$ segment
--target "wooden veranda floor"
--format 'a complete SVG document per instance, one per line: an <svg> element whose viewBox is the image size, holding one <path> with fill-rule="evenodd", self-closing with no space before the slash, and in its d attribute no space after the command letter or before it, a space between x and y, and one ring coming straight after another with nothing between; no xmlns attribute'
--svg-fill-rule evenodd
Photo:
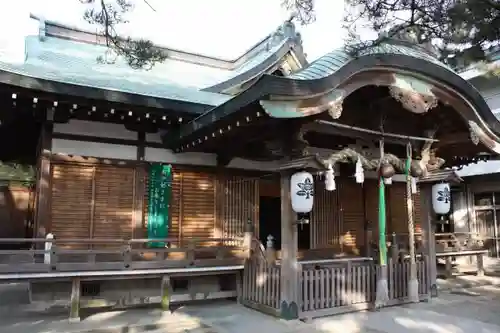
<svg viewBox="0 0 500 333"><path fill-rule="evenodd" d="M49 241L51 245L49 250L45 250L47 239L0 239L0 242L10 243L17 242L31 242L31 249L11 250L0 250L0 273L4 274L93 271L116 271L200 267L232 266L243 265L246 252L241 239L184 239L181 244L176 239L155 240L169 245L159 248L147 247L151 240L139 239L127 240L105 239L65 239Z"/></svg>

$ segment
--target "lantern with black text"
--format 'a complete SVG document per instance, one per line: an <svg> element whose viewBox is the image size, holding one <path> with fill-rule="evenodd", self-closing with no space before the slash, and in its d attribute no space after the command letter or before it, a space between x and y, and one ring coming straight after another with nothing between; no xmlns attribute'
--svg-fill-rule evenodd
<svg viewBox="0 0 500 333"><path fill-rule="evenodd" d="M291 177L291 201L292 209L297 213L308 213L312 210L313 206L314 190L314 184L313 177L310 173L303 171L295 173Z"/></svg>
<svg viewBox="0 0 500 333"><path fill-rule="evenodd" d="M432 190L432 203L434 211L437 214L443 215L449 213L451 208L451 196L450 187L448 183L441 183L433 185Z"/></svg>

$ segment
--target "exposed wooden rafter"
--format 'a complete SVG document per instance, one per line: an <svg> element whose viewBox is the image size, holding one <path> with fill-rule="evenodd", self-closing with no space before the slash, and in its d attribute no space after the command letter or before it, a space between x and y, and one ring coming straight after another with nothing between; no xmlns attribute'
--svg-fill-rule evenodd
<svg viewBox="0 0 500 333"><path fill-rule="evenodd" d="M307 124L302 127L302 130L306 132L309 131L322 132L326 134L338 135L355 138L364 139L371 141L383 138L388 142L405 145L410 141L438 142L439 140L427 137L411 136L395 133L384 132L353 126L343 124L338 122L322 120L317 120L312 123Z"/></svg>

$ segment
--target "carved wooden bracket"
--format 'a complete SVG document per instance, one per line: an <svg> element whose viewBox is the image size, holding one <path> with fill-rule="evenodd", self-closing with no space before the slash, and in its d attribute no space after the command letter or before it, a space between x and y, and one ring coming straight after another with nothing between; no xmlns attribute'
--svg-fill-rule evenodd
<svg viewBox="0 0 500 333"><path fill-rule="evenodd" d="M470 138L471 140L474 145L478 145L480 141L480 139L478 135L475 131L472 125L470 124L469 123Z"/></svg>
<svg viewBox="0 0 500 333"><path fill-rule="evenodd" d="M425 113L438 105L438 99L431 91L432 87L430 85L411 77L394 74L394 83L389 87L389 91L392 97L401 103L404 108L411 112L419 114Z"/></svg>

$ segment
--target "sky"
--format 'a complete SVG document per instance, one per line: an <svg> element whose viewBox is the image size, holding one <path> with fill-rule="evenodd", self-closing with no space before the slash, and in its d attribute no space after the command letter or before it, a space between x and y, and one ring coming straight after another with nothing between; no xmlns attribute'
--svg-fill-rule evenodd
<svg viewBox="0 0 500 333"><path fill-rule="evenodd" d="M226 59L236 58L277 28L284 21L289 18L290 13L283 9L279 0L148 0L154 11L141 0L135 0L134 10L128 15L129 23L121 28L120 32L135 37L141 37L149 39L160 45L185 51L189 51ZM344 4L342 0L316 0L317 21L307 26L298 28L301 32L305 51L311 61L341 46L345 35L341 28ZM86 7L77 0L20 0L30 3L24 8L29 7L32 13L57 22L91 30L96 28L86 23L81 16Z"/></svg>

